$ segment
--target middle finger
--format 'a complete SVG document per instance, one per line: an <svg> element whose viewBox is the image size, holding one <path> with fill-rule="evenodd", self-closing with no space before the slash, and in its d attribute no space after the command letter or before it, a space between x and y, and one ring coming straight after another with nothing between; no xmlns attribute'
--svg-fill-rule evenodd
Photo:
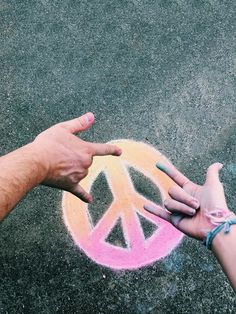
<svg viewBox="0 0 236 314"><path fill-rule="evenodd" d="M180 187L176 185L169 189L169 195L175 200L185 204L186 205L191 207L195 209L199 208L200 205L198 200L197 199L193 197L183 189Z"/></svg>
<svg viewBox="0 0 236 314"><path fill-rule="evenodd" d="M180 213L192 216L196 213L196 210L182 203L172 199L167 199L166 201L165 199L164 205L167 210L172 213Z"/></svg>

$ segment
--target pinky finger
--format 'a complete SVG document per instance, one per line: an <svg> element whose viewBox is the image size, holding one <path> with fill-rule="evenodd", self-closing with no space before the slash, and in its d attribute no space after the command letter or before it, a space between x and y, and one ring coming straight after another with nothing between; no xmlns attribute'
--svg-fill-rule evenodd
<svg viewBox="0 0 236 314"><path fill-rule="evenodd" d="M160 206L157 205L153 203L149 203L144 205L144 209L153 214L169 222L173 225L178 229L179 229L179 224L181 220L186 216L180 213L170 213L166 210Z"/></svg>
<svg viewBox="0 0 236 314"><path fill-rule="evenodd" d="M153 214L169 222L171 222L171 214L163 208L160 206L153 203L148 203L144 205L144 209Z"/></svg>
<svg viewBox="0 0 236 314"><path fill-rule="evenodd" d="M79 185L77 185L77 187L72 191L70 192L72 193L83 201L87 203L91 203L93 200L92 195L88 193Z"/></svg>

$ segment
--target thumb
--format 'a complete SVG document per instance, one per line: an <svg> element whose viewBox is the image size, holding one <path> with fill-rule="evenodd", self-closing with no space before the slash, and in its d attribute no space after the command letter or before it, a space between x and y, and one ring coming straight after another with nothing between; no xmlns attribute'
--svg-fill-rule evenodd
<svg viewBox="0 0 236 314"><path fill-rule="evenodd" d="M94 122L94 117L93 113L89 112L77 118L67 121L58 124L62 127L63 127L73 134L76 133L84 131L90 128Z"/></svg>
<svg viewBox="0 0 236 314"><path fill-rule="evenodd" d="M209 185L213 185L217 183L219 183L221 184L219 177L219 171L222 169L223 165L224 164L218 163L214 163L209 167L207 171L205 184Z"/></svg>

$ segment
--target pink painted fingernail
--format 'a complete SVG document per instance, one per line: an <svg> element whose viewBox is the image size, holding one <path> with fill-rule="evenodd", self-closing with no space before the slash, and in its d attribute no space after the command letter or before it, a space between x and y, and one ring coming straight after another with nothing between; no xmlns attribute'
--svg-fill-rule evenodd
<svg viewBox="0 0 236 314"><path fill-rule="evenodd" d="M91 203L93 202L93 197L90 195L88 199L88 202Z"/></svg>
<svg viewBox="0 0 236 314"><path fill-rule="evenodd" d="M117 151L117 152L120 156L122 153L122 149L120 147Z"/></svg>
<svg viewBox="0 0 236 314"><path fill-rule="evenodd" d="M94 117L93 113L90 112L86 114L86 117L88 121L88 123L92 123L94 121Z"/></svg>

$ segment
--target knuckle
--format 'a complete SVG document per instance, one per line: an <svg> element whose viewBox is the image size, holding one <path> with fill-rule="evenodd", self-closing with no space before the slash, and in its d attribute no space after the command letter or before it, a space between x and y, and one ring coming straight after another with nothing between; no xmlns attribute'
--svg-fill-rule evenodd
<svg viewBox="0 0 236 314"><path fill-rule="evenodd" d="M169 208L170 203L170 199L166 199L164 202L164 207Z"/></svg>
<svg viewBox="0 0 236 314"><path fill-rule="evenodd" d="M93 148L90 146L86 146L85 148L85 152L88 156L92 156L94 152Z"/></svg>
<svg viewBox="0 0 236 314"><path fill-rule="evenodd" d="M68 130L68 126L65 122L62 122L58 123L51 127L51 129L53 129L57 131L61 130L65 129L63 130Z"/></svg>
<svg viewBox="0 0 236 314"><path fill-rule="evenodd" d="M178 204L178 208L179 210L184 212L188 212L190 208L188 205L184 204Z"/></svg>
<svg viewBox="0 0 236 314"><path fill-rule="evenodd" d="M191 183L190 181L183 186L183 190L190 195L193 195L197 188L197 186L192 184Z"/></svg>
<svg viewBox="0 0 236 314"><path fill-rule="evenodd" d="M186 187L190 182L191 181L187 179L185 180L184 180L182 188L183 187L184 188L185 187L186 189Z"/></svg>
<svg viewBox="0 0 236 314"><path fill-rule="evenodd" d="M91 166L91 162L88 160L84 161L84 164L83 165L85 169L87 169Z"/></svg>
<svg viewBox="0 0 236 314"><path fill-rule="evenodd" d="M103 145L105 146L101 146L101 150L102 154L106 155L110 152L108 152L108 148L107 145Z"/></svg>
<svg viewBox="0 0 236 314"><path fill-rule="evenodd" d="M175 182L179 185L182 185L182 178L181 174L177 173L174 173L176 174L173 174L173 178Z"/></svg>
<svg viewBox="0 0 236 314"><path fill-rule="evenodd" d="M105 150L106 155L107 154L111 154L113 151L112 146L108 145L106 145Z"/></svg>
<svg viewBox="0 0 236 314"><path fill-rule="evenodd" d="M175 195L178 189L177 190L177 186L172 186L169 190L168 192L170 196Z"/></svg>
<svg viewBox="0 0 236 314"><path fill-rule="evenodd" d="M90 155L88 155L85 159L84 157L83 163L83 167L87 169L88 168L90 167L92 163L92 159Z"/></svg>
<svg viewBox="0 0 236 314"><path fill-rule="evenodd" d="M76 173L70 176L70 182L73 184L77 184L79 180L79 177L77 173Z"/></svg>
<svg viewBox="0 0 236 314"><path fill-rule="evenodd" d="M179 174L178 173L174 173L173 175L173 179L178 180L179 176Z"/></svg>

